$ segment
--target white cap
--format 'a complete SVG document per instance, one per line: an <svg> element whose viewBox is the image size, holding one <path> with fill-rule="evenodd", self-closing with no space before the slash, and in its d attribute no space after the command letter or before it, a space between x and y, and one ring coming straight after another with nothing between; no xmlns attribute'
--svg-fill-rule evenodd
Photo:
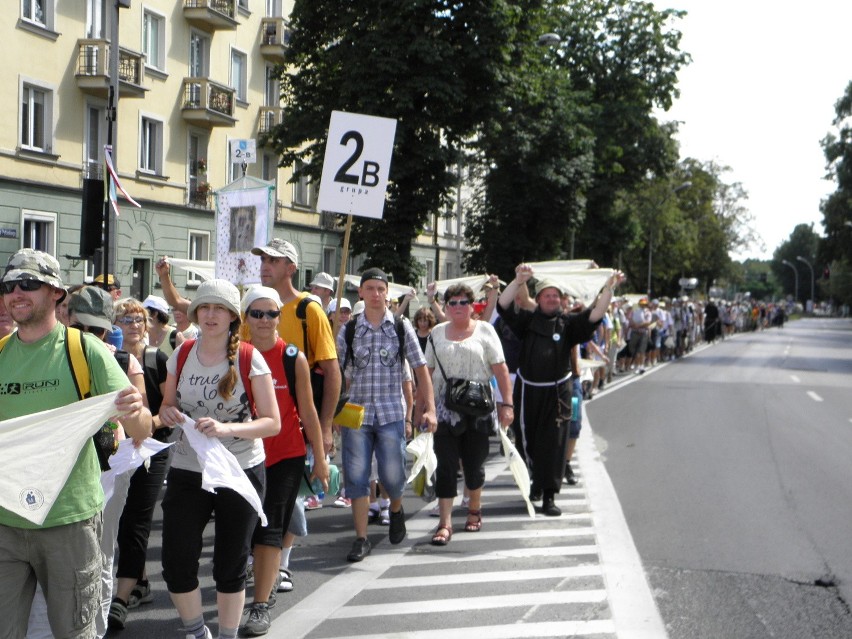
<svg viewBox="0 0 852 639"><path fill-rule="evenodd" d="M365 310L365 304L363 300L360 300L353 306L352 313L353 316L357 315L361 313Z"/></svg>
<svg viewBox="0 0 852 639"><path fill-rule="evenodd" d="M143 308L150 308L161 312L165 314L169 314L169 308L165 299L155 295L148 295L142 303Z"/></svg>
<svg viewBox="0 0 852 639"><path fill-rule="evenodd" d="M347 298L341 298L341 309L347 309L351 310L352 306L350 302ZM333 298L329 304L328 313L333 312L337 310L337 300Z"/></svg>
<svg viewBox="0 0 852 639"><path fill-rule="evenodd" d="M281 308L283 304L277 291L271 287L261 286L257 286L248 290L243 297L241 303L241 309L243 313L246 313L251 304L259 299L269 299L276 303L279 309Z"/></svg>
<svg viewBox="0 0 852 639"><path fill-rule="evenodd" d="M330 274L323 272L319 272L314 278L312 282L310 282L309 287L319 287L334 291L334 279Z"/></svg>

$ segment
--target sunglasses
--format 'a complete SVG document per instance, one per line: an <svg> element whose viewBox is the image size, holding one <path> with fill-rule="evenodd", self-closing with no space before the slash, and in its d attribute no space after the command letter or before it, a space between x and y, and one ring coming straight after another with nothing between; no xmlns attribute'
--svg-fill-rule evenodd
<svg viewBox="0 0 852 639"><path fill-rule="evenodd" d="M16 280L0 283L0 290L4 294L11 294L17 285L22 291L30 292L39 290L45 283L39 280L27 279L19 279L21 280Z"/></svg>
<svg viewBox="0 0 852 639"><path fill-rule="evenodd" d="M465 306L471 305L471 301L468 299L463 299L459 300L451 300L447 302L447 306L454 307L458 305Z"/></svg>
<svg viewBox="0 0 852 639"><path fill-rule="evenodd" d="M117 323L125 325L141 325L146 322L146 318L134 317L122 317L117 320Z"/></svg>
<svg viewBox="0 0 852 639"><path fill-rule="evenodd" d="M264 311L262 310L252 309L247 311L247 315L255 319L261 320L265 317L269 319L275 319L279 317L282 311L278 310Z"/></svg>

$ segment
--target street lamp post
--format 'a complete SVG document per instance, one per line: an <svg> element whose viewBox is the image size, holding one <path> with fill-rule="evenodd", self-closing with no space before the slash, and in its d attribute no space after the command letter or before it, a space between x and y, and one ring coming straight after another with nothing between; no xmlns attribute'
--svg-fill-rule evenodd
<svg viewBox="0 0 852 639"><path fill-rule="evenodd" d="M653 234L653 227L649 231L648 260L647 289L647 295L650 301L652 294L652 289L651 285L652 277ZM658 211L668 201L671 196L683 190L692 186L691 181L687 181L674 188L669 190L661 201L655 207Z"/></svg>
<svg viewBox="0 0 852 639"><path fill-rule="evenodd" d="M796 266L791 262L783 258L782 263L792 268L794 272L795 279L794 296L794 303L798 303L798 272Z"/></svg>
<svg viewBox="0 0 852 639"><path fill-rule="evenodd" d="M814 294L815 294L814 287L815 283L814 270L812 264L802 256L797 256L795 260L802 262L806 264L810 270L811 276L811 294L810 298L811 300L812 308L815 303L815 299Z"/></svg>

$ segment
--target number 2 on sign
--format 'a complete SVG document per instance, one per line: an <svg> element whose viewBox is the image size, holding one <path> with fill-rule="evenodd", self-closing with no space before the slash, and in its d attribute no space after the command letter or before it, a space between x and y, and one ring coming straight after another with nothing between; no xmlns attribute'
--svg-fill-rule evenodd
<svg viewBox="0 0 852 639"><path fill-rule="evenodd" d="M348 146L350 141L355 141L355 149L351 156L344 162L335 174L335 181L350 184L359 185L359 175L347 173L356 163L359 159L364 149L364 140L362 135L357 131L348 131L341 137L340 144L343 146ZM366 187L374 187L378 185L379 181L378 171L380 167L378 163L366 160L363 163L362 172L360 178L360 185Z"/></svg>

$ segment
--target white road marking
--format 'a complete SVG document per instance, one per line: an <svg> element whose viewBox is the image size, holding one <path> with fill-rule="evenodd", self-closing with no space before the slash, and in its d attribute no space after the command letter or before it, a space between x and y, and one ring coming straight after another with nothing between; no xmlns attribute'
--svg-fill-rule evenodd
<svg viewBox="0 0 852 639"><path fill-rule="evenodd" d="M813 400L817 402L822 402L823 400L816 392L812 391L807 391L807 395Z"/></svg>
<svg viewBox="0 0 852 639"><path fill-rule="evenodd" d="M404 635L405 639L434 639L437 635L442 639L469 639L473 637L487 637L491 639L521 639L531 637L556 637L563 638L571 636L582 636L614 633L614 626L611 620L574 620L568 621L529 623L509 625L453 628L436 630L432 629L415 631L406 631ZM357 635L358 639L388 639L389 634Z"/></svg>
<svg viewBox="0 0 852 639"><path fill-rule="evenodd" d="M800 379L798 376L794 375L790 375L791 380L795 383L800 383Z"/></svg>
<svg viewBox="0 0 852 639"><path fill-rule="evenodd" d="M454 584L495 583L495 571L474 573L446 574L430 576L407 577L397 578L381 578L367 585L364 589L369 590L406 587L411 588ZM560 579L598 576L602 574L602 568L598 565L582 565L580 566L551 568L528 570L521 570L505 571L499 574L499 582L547 579Z"/></svg>
<svg viewBox="0 0 852 639"><path fill-rule="evenodd" d="M490 562L502 559L512 558L553 557L562 557L580 555L597 555L599 546L592 544L590 545L577 545L530 547L510 549L470 554L466 554L463 558L435 553L427 555L411 554L402 559L396 566L423 565L433 563L456 563L460 561L468 562L473 561L486 561Z"/></svg>

